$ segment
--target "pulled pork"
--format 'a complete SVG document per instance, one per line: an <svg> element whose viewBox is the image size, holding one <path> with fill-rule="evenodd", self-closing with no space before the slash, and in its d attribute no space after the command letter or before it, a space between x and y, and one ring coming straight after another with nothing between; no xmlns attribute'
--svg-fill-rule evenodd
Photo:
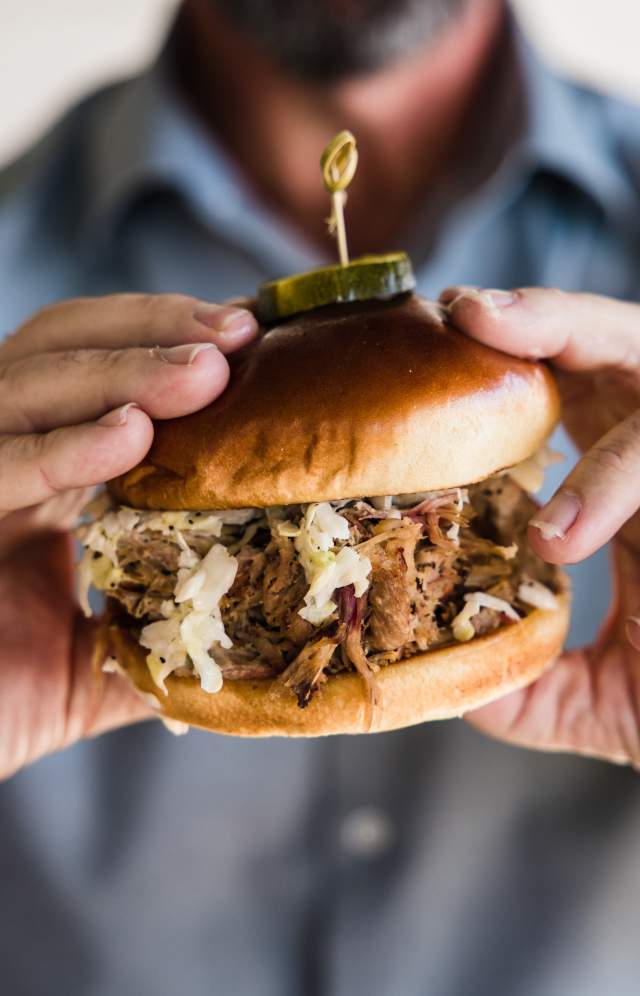
<svg viewBox="0 0 640 996"><path fill-rule="evenodd" d="M198 562L215 543L223 543L238 563L233 583L219 599L219 615L229 642L214 645L210 651L225 680L279 679L294 693L301 708L307 706L322 683L337 673L355 669L367 684L371 710L376 702L376 671L390 663L455 641L490 632L532 611L519 595L523 581L545 586L550 599L559 590L557 569L540 561L526 545L526 526L536 507L533 500L506 474L467 488L412 498L371 502L366 500L332 503L328 514L342 516L348 524L348 537L335 540L332 557L348 546L369 563L368 588L357 597L353 582L334 589L331 613L319 623L308 622L310 582L295 524L303 521L308 505L256 512L251 524L226 522L217 537L193 531L179 536L152 526L119 535L110 562L118 567L106 584L113 611L126 613L130 624L142 628L167 617L167 600L172 598L185 555ZM477 607L462 637L452 625L473 592L493 596ZM508 614L495 599L508 603Z"/></svg>

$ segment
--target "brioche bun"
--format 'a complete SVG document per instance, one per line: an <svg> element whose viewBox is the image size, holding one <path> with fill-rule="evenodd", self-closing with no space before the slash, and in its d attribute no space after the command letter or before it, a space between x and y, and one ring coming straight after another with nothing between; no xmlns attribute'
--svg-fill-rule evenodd
<svg viewBox="0 0 640 996"><path fill-rule="evenodd" d="M140 465L112 483L110 489L117 501L137 508L164 509L240 508L427 491L471 484L526 459L544 443L559 417L559 398L553 379L544 365L509 357L470 339L446 324L440 307L413 294L389 301L330 306L290 319L267 333L257 344L232 360L232 381L223 395L210 406L187 417L156 423L153 447Z"/></svg>

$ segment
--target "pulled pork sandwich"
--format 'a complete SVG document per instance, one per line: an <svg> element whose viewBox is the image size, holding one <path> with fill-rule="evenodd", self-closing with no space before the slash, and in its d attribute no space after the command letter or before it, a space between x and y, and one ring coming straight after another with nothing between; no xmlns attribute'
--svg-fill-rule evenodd
<svg viewBox="0 0 640 996"><path fill-rule="evenodd" d="M225 394L209 407L188 417L157 424L154 444L144 463L111 484L79 531L86 550L81 567L85 596L90 584L107 593L109 651L143 695L153 695L163 716L228 734L305 736L385 730L461 714L536 679L560 652L568 623L568 592L563 573L538 559L526 543L526 525L536 507L528 492L540 486L547 438L557 420L559 404L553 380L544 365L508 357L471 340L447 325L443 309L407 292L391 300L329 305L284 320L232 361L232 380Z"/></svg>

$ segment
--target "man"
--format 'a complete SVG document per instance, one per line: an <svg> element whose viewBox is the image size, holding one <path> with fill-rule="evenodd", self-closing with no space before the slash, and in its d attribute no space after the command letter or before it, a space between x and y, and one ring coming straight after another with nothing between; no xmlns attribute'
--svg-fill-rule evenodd
<svg viewBox="0 0 640 996"><path fill-rule="evenodd" d="M616 300L540 290L498 291L473 289L553 285L637 300L640 114L550 76L529 52L498 0L374 0L339 4L323 0L187 0L163 56L149 73L87 99L1 180L0 271L4 325L17 331L0 350L0 587L0 764L5 775L66 744L116 726L122 729L26 767L0 790L2 987L9 993L154 993L463 994L635 993L640 965L636 937L640 803L634 772L575 758L512 750L454 722L368 738L252 743L193 732L176 742L155 722L123 727L146 711L114 675L99 690L90 677L93 629L79 620L72 595L71 545L65 533L88 487L136 463L151 443L151 421L200 408L225 388L226 353L249 341L258 331L248 311L212 303L250 292L258 281L323 261L332 250L321 228L327 208L314 165L330 135L347 126L359 137L362 165L347 208L353 252L403 246L412 252L423 294L442 294L454 321L465 331L514 353L551 358L561 379L571 435L587 453L530 530L533 544L551 561L579 561L614 536L618 601L595 646L566 656L536 687L470 717L475 724L500 737L638 764L638 543L638 306ZM592 640L606 606L603 558L577 573L576 642Z"/></svg>

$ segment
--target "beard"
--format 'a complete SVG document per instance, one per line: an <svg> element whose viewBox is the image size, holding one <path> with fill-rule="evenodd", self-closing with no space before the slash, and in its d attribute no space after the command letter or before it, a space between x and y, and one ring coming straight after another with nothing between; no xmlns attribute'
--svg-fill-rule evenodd
<svg viewBox="0 0 640 996"><path fill-rule="evenodd" d="M311 82L327 83L385 68L433 42L447 25L462 13L472 0L211 0L212 4L232 23L255 42L268 56L293 75Z"/></svg>

